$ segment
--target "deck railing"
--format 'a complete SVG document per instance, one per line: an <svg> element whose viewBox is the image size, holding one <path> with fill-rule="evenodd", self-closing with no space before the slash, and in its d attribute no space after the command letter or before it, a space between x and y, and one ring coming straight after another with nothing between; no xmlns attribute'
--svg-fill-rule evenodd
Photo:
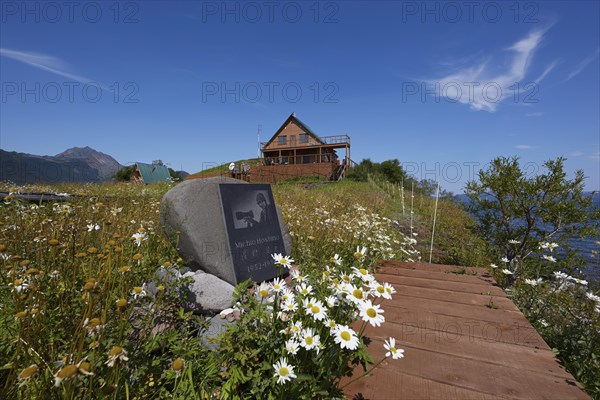
<svg viewBox="0 0 600 400"><path fill-rule="evenodd" d="M296 147L304 147L324 145L350 145L350 137L344 133L343 135L325 136L319 137L320 143L313 138L309 136L307 142L298 144L289 142L285 144L278 145L277 148ZM260 145L261 150L264 150L268 142L261 142Z"/></svg>

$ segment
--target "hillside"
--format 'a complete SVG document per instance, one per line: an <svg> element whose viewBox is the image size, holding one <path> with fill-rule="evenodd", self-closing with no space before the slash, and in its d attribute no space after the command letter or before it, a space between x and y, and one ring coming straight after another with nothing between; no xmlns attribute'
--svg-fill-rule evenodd
<svg viewBox="0 0 600 400"><path fill-rule="evenodd" d="M229 162L213 167L204 169L204 170L186 176L186 179L192 179L200 177L212 176L216 176L220 174L226 174L229 172L229 168L230 162ZM240 166L245 163L249 164L251 167L261 165L261 159L257 158L252 158L254 159L250 159L233 161L236 165Z"/></svg>
<svg viewBox="0 0 600 400"><path fill-rule="evenodd" d="M75 147L53 156L44 156L0 150L0 181L8 181L18 184L35 183L94 182L102 182L109 181L122 166L112 157L89 147L79 148Z"/></svg>
<svg viewBox="0 0 600 400"><path fill-rule="evenodd" d="M69 161L80 160L86 162L89 166L98 171L99 178L103 181L111 179L117 171L123 167L112 157L87 146L82 148L78 147L74 147L67 150L54 156L54 160L62 160Z"/></svg>

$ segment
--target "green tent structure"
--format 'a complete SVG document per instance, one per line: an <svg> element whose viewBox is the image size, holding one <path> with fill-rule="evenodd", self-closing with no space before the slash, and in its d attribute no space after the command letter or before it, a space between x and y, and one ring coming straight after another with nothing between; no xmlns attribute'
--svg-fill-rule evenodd
<svg viewBox="0 0 600 400"><path fill-rule="evenodd" d="M137 162L134 165L134 169L132 175L132 181L146 184L170 181L171 178L167 166L163 165L161 161L156 161L151 164L148 164Z"/></svg>

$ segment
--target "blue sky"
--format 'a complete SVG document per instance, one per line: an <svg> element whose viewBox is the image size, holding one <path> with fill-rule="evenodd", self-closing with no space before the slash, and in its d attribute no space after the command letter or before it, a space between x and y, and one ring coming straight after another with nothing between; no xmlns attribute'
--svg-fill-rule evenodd
<svg viewBox="0 0 600 400"><path fill-rule="evenodd" d="M262 125L262 141L267 141L292 111L321 136L348 133L352 142L352 159L381 161L396 158L419 179L439 179L444 188L460 193L467 179L496 156L519 156L530 173L540 171L542 161L564 155L570 178L577 168L586 171L588 190L600 190L600 63L600 5L595 1L504 2L320 1L272 2L168 1L25 2L0 1L0 146L3 150L52 155L74 146L89 146L115 157L122 164L160 159L177 169L196 172L209 165L257 156L257 125Z"/></svg>

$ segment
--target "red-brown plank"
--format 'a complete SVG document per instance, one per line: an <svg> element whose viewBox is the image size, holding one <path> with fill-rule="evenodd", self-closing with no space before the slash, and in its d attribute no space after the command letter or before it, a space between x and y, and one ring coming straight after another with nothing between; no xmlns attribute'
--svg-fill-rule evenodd
<svg viewBox="0 0 600 400"><path fill-rule="evenodd" d="M440 300L453 303L471 305L483 307L489 306L497 309L513 311L519 311L511 300L503 296L493 295L489 295L485 293L467 293L427 287L427 284L416 286L392 282L399 295L436 300Z"/></svg>
<svg viewBox="0 0 600 400"><path fill-rule="evenodd" d="M400 360L392 360L385 365L381 365L381 370L389 369L430 380L447 383L460 388L505 397L517 399L566 399L575 400L580 399L590 400L589 396L581 389L573 378L558 377L554 375L534 372L520 368L520 364L516 363L510 367L502 366L407 346L402 343L397 343L398 348L405 348L405 357ZM386 354L382 343L375 339L369 347L369 352L374 360L379 360Z"/></svg>
<svg viewBox="0 0 600 400"><path fill-rule="evenodd" d="M456 333L467 336L479 338L485 341L509 343L521 346L547 348L546 344L532 326L517 323L513 320L505 321L485 321L475 318L438 314L428 311L426 306L419 308L416 303L404 304L400 308L397 302L389 303L383 303L387 323L393 321L402 325L397 329L402 338L425 334L422 330L426 329L440 332L439 337L448 339L454 337Z"/></svg>
<svg viewBox="0 0 600 400"><path fill-rule="evenodd" d="M476 337L467 332L460 332L456 329L449 329L442 331L420 328L409 332L396 322L388 322L377 328L368 326L364 334L372 340L378 340L382 342L390 337L394 337L399 341L407 346L458 357L509 367L517 365L524 370L550 374L561 377L569 378L570 374L558 363L553 352L546 345L542 348L529 347ZM397 336L399 328L403 334Z"/></svg>
<svg viewBox="0 0 600 400"><path fill-rule="evenodd" d="M375 274L376 277L389 277L386 279L401 279L410 278L412 282L426 281L430 281L434 284L442 285L446 284L450 284L459 291L491 291L494 293L504 293L501 287L489 285L491 283L478 276L469 276L450 274L440 274L439 272L421 271L397 268L391 270L387 269Z"/></svg>
<svg viewBox="0 0 600 400"><path fill-rule="evenodd" d="M404 359L396 361L388 360L374 371L374 375L353 383L344 390L348 399L359 393L367 399L509 399L590 399L581 387L558 362L544 341L500 288L495 285L485 269L468 269L466 275L447 273L463 267L395 262L386 262L379 269L376 279L393 284L398 292L392 299L383 303L387 322L380 328L367 327L365 333L372 341L368 351L376 362L384 355L383 341L389 337L397 338L397 346L406 350ZM472 270L478 275L469 275Z"/></svg>
<svg viewBox="0 0 600 400"><path fill-rule="evenodd" d="M506 398L461 388L446 383L433 381L416 376L405 374L394 369L377 370L377 374L358 380L343 390L348 399L357 398L368 400L396 400L400 399L413 400L425 399L432 400L446 400L450 399L471 400L505 400ZM350 381L348 378L343 378L342 385Z"/></svg>

